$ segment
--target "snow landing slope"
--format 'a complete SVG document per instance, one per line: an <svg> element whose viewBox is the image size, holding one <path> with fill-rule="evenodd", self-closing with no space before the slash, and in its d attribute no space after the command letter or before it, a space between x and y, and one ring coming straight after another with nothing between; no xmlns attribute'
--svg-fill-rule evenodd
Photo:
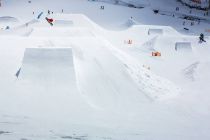
<svg viewBox="0 0 210 140"><path fill-rule="evenodd" d="M154 26L140 25L134 20L128 24L120 23L120 25L126 26L127 30L117 31L109 31L102 28L85 16L81 14L54 14L48 17L55 19L55 26L51 26L45 21L44 17L38 20L29 20L25 22L20 21L18 25L11 26L10 30L1 30L0 43L0 78L0 98L0 139L18 140L31 139L39 140L64 139L96 140L105 139L111 139L115 140L130 139L134 140L145 139L170 139L175 140L179 139L190 140L204 139L208 140L210 138L209 131L209 100L208 96L209 88L208 84L209 76L205 76L209 69L208 42L205 44L199 44L196 36L185 36L180 34L171 27L163 26ZM190 42L192 51L177 51L175 48L177 42ZM94 3L83 1L74 1L74 3L85 4L83 8L95 5L93 8L98 9L101 4ZM150 56L152 51L160 51L163 55L159 58ZM115 9L117 5L109 5L111 9ZM192 74L194 78L194 82L189 78ZM125 43L129 40L132 40L132 44ZM116 8L127 10L125 7Z"/></svg>
<svg viewBox="0 0 210 140"><path fill-rule="evenodd" d="M71 43L67 43L63 46L72 47L76 56L75 63L76 71L78 78L78 85L80 90L87 99L90 104L96 107L109 108L110 110L114 106L122 106L123 103L126 108L142 100L146 100L149 96L152 100L158 97L160 93L165 94L170 94L164 96L170 96L178 92L172 88L173 86L168 87L169 83L162 78L158 78L150 80L151 77L155 77L150 72L143 68L141 68L141 72L131 67L130 60L126 62L126 59L121 57L123 55L119 55L120 59L115 58L112 53L109 49L111 49L111 45L102 43L107 42L106 40L96 37L98 33L93 31L95 30L100 31L97 26L88 22L87 18L82 15L66 15L63 20L66 20L66 18L73 20L73 24L79 23L78 19L83 23L90 23L80 27L73 27L69 28L55 27L51 28L47 27L34 27L32 32L31 32L29 40L37 40L42 37L52 38L53 42L48 45L42 45L42 47L60 47L64 45L56 45L53 41L60 40L56 38L65 38L62 40L71 40ZM38 61L40 59L53 59L51 58L45 58L45 56L32 54L34 60L30 61L32 58L28 60L24 56L23 61L23 67L20 75L25 73L33 73L33 70L36 65L42 68L47 74L50 69L57 69L59 68L50 66L46 69L41 65L58 65L55 63L47 62L43 64ZM131 82L133 77L137 79L134 79L140 83L140 87L135 84ZM51 82L54 79L48 80L41 75L40 74L41 78ZM163 82L162 86L154 82L156 81ZM37 23L36 26L40 26L41 23ZM59 17L59 15L55 15L54 18ZM29 61L31 64L24 64ZM33 74L36 78L39 75ZM54 78L55 82L59 79ZM126 100L128 97L133 99ZM23 27L23 29L28 28L30 27ZM79 41L83 40L84 44ZM137 73L140 77L136 77ZM34 79L26 79L32 81ZM128 93L132 93L131 95L127 95ZM46 51L41 49L40 49L40 51ZM27 56L27 49L25 55ZM82 57L84 59L77 59ZM26 70L30 68L29 72ZM131 103L126 104L127 101ZM34 63L36 59L37 62L33 64ZM55 54L60 55L55 52ZM168 86L163 86L166 84ZM117 55L117 52L114 53ZM159 92L155 92L159 90ZM58 62L61 63L62 61Z"/></svg>

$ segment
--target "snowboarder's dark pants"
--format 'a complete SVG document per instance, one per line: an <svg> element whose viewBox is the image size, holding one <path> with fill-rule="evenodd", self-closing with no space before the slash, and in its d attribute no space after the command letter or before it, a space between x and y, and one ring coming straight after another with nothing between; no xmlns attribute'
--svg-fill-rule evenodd
<svg viewBox="0 0 210 140"><path fill-rule="evenodd" d="M199 38L200 40L200 42L206 42L203 38Z"/></svg>

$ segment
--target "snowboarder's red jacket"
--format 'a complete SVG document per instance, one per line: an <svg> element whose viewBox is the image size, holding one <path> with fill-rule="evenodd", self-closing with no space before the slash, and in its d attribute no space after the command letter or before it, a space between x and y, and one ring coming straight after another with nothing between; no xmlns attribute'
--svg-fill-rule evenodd
<svg viewBox="0 0 210 140"><path fill-rule="evenodd" d="M51 23L54 21L52 18L47 18L47 20L50 24Z"/></svg>

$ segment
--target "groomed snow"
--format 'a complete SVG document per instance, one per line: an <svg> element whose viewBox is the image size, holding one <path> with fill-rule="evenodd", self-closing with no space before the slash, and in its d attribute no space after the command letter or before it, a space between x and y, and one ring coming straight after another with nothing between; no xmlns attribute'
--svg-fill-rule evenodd
<svg viewBox="0 0 210 140"><path fill-rule="evenodd" d="M0 10L0 61L0 140L50 140L54 139L101 140L107 139L114 140L126 139L131 140L148 139L175 140L180 139L185 140L210 139L209 129L210 105L209 91L210 75L209 37L205 35L206 43L199 43L198 34L208 29L209 24L202 22L198 25L190 26L190 21L186 21L189 32L184 31L182 23L185 20L174 17L153 14L152 8L157 8L163 11L173 13L176 6L180 6L180 14L185 13L188 9L175 1L153 0L148 1L124 0L117 4L113 1L95 1L77 0L43 1L39 0L29 3L23 0L19 1L3 1ZM54 19L54 27L47 23L45 19L46 16ZM161 52L161 57L153 57L152 52ZM196 16L202 16L202 11L193 10ZM47 15L47 10L53 10L53 14ZM38 14L43 11L41 18L37 19ZM100 10L100 6L105 6L104 10ZM137 7L131 7L128 3ZM6 25L11 28L6 29Z"/></svg>

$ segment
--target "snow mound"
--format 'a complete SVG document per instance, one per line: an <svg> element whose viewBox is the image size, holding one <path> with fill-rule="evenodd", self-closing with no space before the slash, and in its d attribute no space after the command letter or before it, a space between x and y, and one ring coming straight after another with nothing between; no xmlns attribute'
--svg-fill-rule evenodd
<svg viewBox="0 0 210 140"><path fill-rule="evenodd" d="M106 43L110 45L109 46L115 56L124 63L124 67L125 67L132 78L138 86L141 91L149 98L154 101L157 100L162 100L171 98L176 96L180 93L181 89L172 82L151 72L150 70L146 69L142 66L140 65L138 61L129 55L118 49L107 42Z"/></svg>
<svg viewBox="0 0 210 140"><path fill-rule="evenodd" d="M176 42L175 45L175 49L176 51L187 52L192 52L191 42Z"/></svg>
<svg viewBox="0 0 210 140"><path fill-rule="evenodd" d="M133 19L132 20L131 18L127 20L123 25L126 27L132 27L134 25L138 25L139 23Z"/></svg>
<svg viewBox="0 0 210 140"><path fill-rule="evenodd" d="M9 16L2 16L4 17L0 17L0 23L12 23L10 22L14 23L12 22L18 22L19 20L17 18Z"/></svg>
<svg viewBox="0 0 210 140"><path fill-rule="evenodd" d="M32 28L11 28L13 29L4 30L0 30L0 36L5 36L3 35L12 36L29 36L33 30Z"/></svg>
<svg viewBox="0 0 210 140"><path fill-rule="evenodd" d="M148 30L148 35L163 35L164 31L163 33L163 29L159 29L151 28Z"/></svg>
<svg viewBox="0 0 210 140"><path fill-rule="evenodd" d="M57 26L62 26L63 27L70 26L70 27L74 25L73 21L69 20L55 20L54 25Z"/></svg>
<svg viewBox="0 0 210 140"><path fill-rule="evenodd" d="M200 63L201 62L196 62L192 64L183 70L183 75L184 73L185 77L193 81L195 80L195 74L196 70L198 67Z"/></svg>
<svg viewBox="0 0 210 140"><path fill-rule="evenodd" d="M181 89L172 82L162 77L156 75L149 70L148 70L137 64L128 64L131 62L126 62L125 65L128 71L133 79L139 87L139 88L142 92L152 100L161 100L168 99L174 97L178 95ZM124 61L125 63L125 60Z"/></svg>
<svg viewBox="0 0 210 140"><path fill-rule="evenodd" d="M88 18L82 14L54 14L47 17L52 18L55 20L55 25L58 24L56 25L61 25L61 24L66 26L66 25L70 26L68 25L75 27L80 27L89 28L89 29L93 28L97 26L97 24L92 21ZM45 20L44 22L46 22Z"/></svg>
<svg viewBox="0 0 210 140"><path fill-rule="evenodd" d="M93 107L98 109L102 109L121 110L121 109L125 110L129 110L134 109L134 106L136 106L143 102L149 102L148 98L140 91L134 82L125 68L123 63L116 58L104 43L103 40L94 38L82 38L84 39L78 38L77 42L73 42L74 53L75 57L75 65L76 73L78 81L78 86L80 89L80 91L88 103Z"/></svg>
<svg viewBox="0 0 210 140"><path fill-rule="evenodd" d="M204 62L199 65L196 72L195 77L195 78L199 80L203 80L207 82L207 83L210 82L210 75L209 71L210 67L210 61L206 61L208 62Z"/></svg>
<svg viewBox="0 0 210 140"><path fill-rule="evenodd" d="M22 67L20 71L20 80L28 81L29 82L33 82L41 84L41 83L50 84L56 83L56 85L61 84L67 83L70 79L70 81L75 81L75 76L73 60L73 56L71 48L28 48L25 50Z"/></svg>
<svg viewBox="0 0 210 140"><path fill-rule="evenodd" d="M208 61L206 62L196 62L192 64L183 70L183 72L186 77L187 78L191 80L192 81L196 81L201 80L210 81L210 75L208 71L209 71L210 67L210 62Z"/></svg>
<svg viewBox="0 0 210 140"><path fill-rule="evenodd" d="M143 50L144 51L148 52L155 51L155 49L154 49L157 38L158 37L155 37L151 39L150 40L145 42L141 47Z"/></svg>
<svg viewBox="0 0 210 140"><path fill-rule="evenodd" d="M0 30L0 35L4 35L15 36L28 36L32 33L33 29L31 26L39 22L38 20L33 19L23 24L12 27L11 27L8 29L4 29Z"/></svg>

